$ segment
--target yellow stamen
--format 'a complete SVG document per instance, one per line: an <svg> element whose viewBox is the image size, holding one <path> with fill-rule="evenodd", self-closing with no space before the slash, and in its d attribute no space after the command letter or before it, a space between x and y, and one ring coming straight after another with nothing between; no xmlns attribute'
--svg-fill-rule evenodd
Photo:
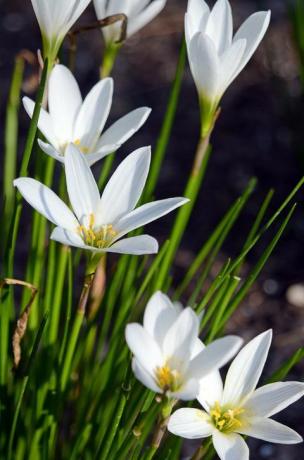
<svg viewBox="0 0 304 460"><path fill-rule="evenodd" d="M88 147L84 146L81 145L81 141L80 139L76 139L73 143L78 147L81 152L85 154L89 153L90 149Z"/></svg>
<svg viewBox="0 0 304 460"><path fill-rule="evenodd" d="M173 370L166 364L165 366L161 367L157 367L155 372L156 376L156 381L158 385L164 392L167 391L175 392L179 389L182 383L180 374L177 370Z"/></svg>
<svg viewBox="0 0 304 460"><path fill-rule="evenodd" d="M78 227L78 231L84 242L88 245L96 248L101 249L109 247L112 243L114 238L117 236L117 232L116 232L111 224L107 225L103 225L97 229L94 228L95 222L95 218L92 213L89 217L89 223L88 228L82 225Z"/></svg>
<svg viewBox="0 0 304 460"><path fill-rule="evenodd" d="M244 413L244 409L240 408L232 408L234 409L229 408L221 407L217 401L214 406L210 412L211 418L214 425L218 430L225 433L229 433L234 432L240 428L243 424L240 416Z"/></svg>

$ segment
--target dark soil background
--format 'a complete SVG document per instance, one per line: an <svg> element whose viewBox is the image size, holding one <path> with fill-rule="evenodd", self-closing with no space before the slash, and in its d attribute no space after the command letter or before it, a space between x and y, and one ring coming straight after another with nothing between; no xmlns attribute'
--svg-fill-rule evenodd
<svg viewBox="0 0 304 460"><path fill-rule="evenodd" d="M203 242L227 209L242 191L251 177L255 176L259 180L257 190L237 223L232 236L228 239L220 256L222 261L239 250L263 198L272 186L276 191L271 210L276 209L304 173L304 105L302 89L299 78L299 66L288 15L286 0L232 0L236 27L256 9L272 9L272 20L270 30L254 58L225 95L222 105L222 113L213 136L213 152L208 172L196 209L176 261L176 283ZM304 274L304 216L303 191L298 195L299 207L285 235L244 304L229 324L229 331L237 332L247 340L269 327L274 328L274 341L266 372L271 373L294 351L303 344L304 328ZM111 116L113 120L134 108L145 104L153 108L152 114L144 128L116 154L118 162L135 147L150 144L154 145L159 132L174 72L183 30L183 18L187 0L168 0L167 8L156 20L126 43L118 59L113 75L115 82L115 92ZM199 119L196 91L189 70L185 76L177 119L157 190L157 198L182 194L198 137ZM29 0L1 0L0 5L0 104L1 126L4 125L5 106L15 55L22 49L36 50L40 45L40 35ZM76 74L84 93L97 81L102 49L101 34L97 31L83 35L79 41ZM303 446L277 446L251 440L252 459L293 460L303 458ZM303 402L286 411L278 419L295 428L304 436ZM168 233L173 218L167 218L152 226L150 230L162 240ZM29 121L21 108L20 155ZM288 378L303 380L304 364L297 366ZM247 271L265 246L261 245L249 258ZM81 20L84 24L94 18L94 12L91 6ZM31 85L27 84L24 89L28 92Z"/></svg>

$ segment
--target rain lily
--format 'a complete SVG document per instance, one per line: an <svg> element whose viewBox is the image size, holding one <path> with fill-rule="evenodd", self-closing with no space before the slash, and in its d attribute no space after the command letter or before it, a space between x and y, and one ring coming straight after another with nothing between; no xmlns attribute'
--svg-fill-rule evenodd
<svg viewBox="0 0 304 460"><path fill-rule="evenodd" d="M177 435L190 439L202 438L212 436L214 446L221 460L249 460L249 448L241 435L250 436L270 442L282 444L294 444L302 441L301 436L290 428L275 421L270 417L284 409L304 395L304 384L299 382L279 382L266 385L255 389L266 361L273 333L269 330L259 335L252 340L241 350L232 363L228 371L224 387L222 381L210 388L205 387L199 395L198 400L205 410L201 410L186 408L178 410L171 416L168 427L169 431Z"/></svg>
<svg viewBox="0 0 304 460"><path fill-rule="evenodd" d="M14 184L26 200L39 212L57 226L51 234L51 239L67 245L89 250L95 253L110 252L133 254L149 254L158 252L158 242L150 236L144 235L121 239L128 233L140 227L165 215L189 200L182 198L174 198L152 202L134 209L138 203L146 181L150 164L150 148L146 147L137 150L128 156L120 165L113 174L100 197L97 185L91 170L84 156L75 145L70 144L66 150L65 159L65 169L67 189L72 210L50 189L32 178L19 178L15 180Z"/></svg>
<svg viewBox="0 0 304 460"><path fill-rule="evenodd" d="M44 56L49 58L52 62L56 57L61 45L67 33L77 20L89 4L91 0L32 0L32 4L39 24L42 36L43 42Z"/></svg>
<svg viewBox="0 0 304 460"><path fill-rule="evenodd" d="M190 307L184 309L178 304L172 303L168 297L160 292L156 292L148 302L144 315L143 326L137 323L129 324L126 329L126 341L134 356L132 364L135 375L146 387L157 393L166 394L169 398L185 400L191 400L196 398L200 388L205 387L211 380L206 381L209 375L212 380L217 378L214 374L235 355L242 343L241 339L235 336L228 336L217 340L206 347L199 339L199 318Z"/></svg>
<svg viewBox="0 0 304 460"><path fill-rule="evenodd" d="M106 122L111 108L113 92L113 82L112 78L106 78L97 83L88 94L83 102L78 84L69 69L62 65L56 65L51 74L49 82L48 100L49 112L41 108L38 127L49 143L39 140L39 145L44 152L58 160L64 162L65 153L68 145L73 142L84 155L90 165L109 154L115 151L135 133L145 122L151 110L145 107L134 110L117 121L102 134ZM33 101L26 97L22 100L27 113L32 117L35 105Z"/></svg>
<svg viewBox="0 0 304 460"><path fill-rule="evenodd" d="M166 4L166 0L141 0L94 0L94 5L98 19L103 19L109 16L119 14L125 14L128 20L127 27L127 36L129 37L134 34L155 18L162 10ZM118 23L110 25L102 29L107 44L116 42L119 40L121 32L121 24Z"/></svg>
<svg viewBox="0 0 304 460"><path fill-rule="evenodd" d="M228 87L238 75L246 65L258 47L266 32L270 21L270 11L254 13L246 20L233 37L233 21L231 9L228 0L218 0L211 11L204 0L189 0L187 12L185 16L185 30L189 62L193 76L198 90L202 115L203 135L207 135L212 126L217 109L221 98Z"/></svg>

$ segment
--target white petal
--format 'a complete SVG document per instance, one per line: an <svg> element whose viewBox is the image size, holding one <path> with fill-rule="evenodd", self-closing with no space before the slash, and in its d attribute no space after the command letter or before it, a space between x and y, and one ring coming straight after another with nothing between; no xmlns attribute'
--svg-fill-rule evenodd
<svg viewBox="0 0 304 460"><path fill-rule="evenodd" d="M154 0L151 4L140 13L133 18L128 24L127 31L128 37L134 34L150 22L161 12L165 5L167 0Z"/></svg>
<svg viewBox="0 0 304 460"><path fill-rule="evenodd" d="M199 93L209 100L216 100L219 96L219 81L220 63L215 46L211 39L206 35L202 33L196 33L192 39L189 46L189 61L194 80L198 89Z"/></svg>
<svg viewBox="0 0 304 460"><path fill-rule="evenodd" d="M40 131L45 137L55 148L59 148L58 140L53 129L53 123L51 118L48 112L41 108L38 123L38 127ZM25 109L30 118L32 118L34 110L35 104L32 100L25 96L22 100Z"/></svg>
<svg viewBox="0 0 304 460"><path fill-rule="evenodd" d="M246 40L242 39L234 42L231 47L227 49L227 50L223 55L221 59L221 76L220 93L224 93L228 87L236 77L239 72L239 67L246 48Z"/></svg>
<svg viewBox="0 0 304 460"><path fill-rule="evenodd" d="M38 138L38 142L39 146L45 153L53 158L58 161L62 163L64 163L64 156L59 153L52 145L46 143L39 139Z"/></svg>
<svg viewBox="0 0 304 460"><path fill-rule="evenodd" d="M228 0L218 0L214 6L210 14L207 25L205 33L211 38L216 48L219 55L225 52L227 48L231 45L232 40L233 28L233 21L232 16L231 7Z"/></svg>
<svg viewBox="0 0 304 460"><path fill-rule="evenodd" d="M140 197L147 178L150 165L151 153L150 147L145 147L137 150L130 154L118 167L110 179L102 195L99 208L98 216L99 224L112 224L121 217L134 209Z"/></svg>
<svg viewBox="0 0 304 460"><path fill-rule="evenodd" d="M212 425L208 422L209 418L208 414L205 412L197 409L189 408L184 408L176 411L172 414L169 420L168 426L168 430L172 433L178 436L188 439L197 439L207 437L212 434Z"/></svg>
<svg viewBox="0 0 304 460"><path fill-rule="evenodd" d="M93 2L97 18L100 19L102 19L106 17L106 12L107 0L94 0Z"/></svg>
<svg viewBox="0 0 304 460"><path fill-rule="evenodd" d="M239 337L235 336L227 336L217 340L206 346L195 358L191 360L189 371L190 375L194 378L201 379L209 373L218 369L226 364L237 352L241 346L243 342Z"/></svg>
<svg viewBox="0 0 304 460"><path fill-rule="evenodd" d="M197 398L200 403L205 409L208 413L210 408L212 407L216 401L221 401L222 397L223 389L223 383L219 371L214 371L199 380L199 390ZM198 355L206 348L203 342L198 338L197 338L193 347L191 356L191 360L195 358Z"/></svg>
<svg viewBox="0 0 304 460"><path fill-rule="evenodd" d="M157 201L143 205L128 214L124 216L115 224L115 228L119 235L121 236L126 234L133 230L143 226L169 213L175 209L185 204L190 200L184 198L176 197L178 198L173 198Z"/></svg>
<svg viewBox="0 0 304 460"><path fill-rule="evenodd" d="M104 250L104 252L109 252L127 254L140 255L149 254L153 254L157 253L159 248L158 243L156 239L148 235L142 235L123 239L116 242L110 247Z"/></svg>
<svg viewBox="0 0 304 460"><path fill-rule="evenodd" d="M238 72L240 72L246 65L256 50L263 38L268 28L270 21L271 15L271 11L265 12L258 12L250 16L242 25L234 37L233 41L236 41L240 39L246 39L247 43L246 49L239 67Z"/></svg>
<svg viewBox="0 0 304 460"><path fill-rule="evenodd" d="M191 401L195 399L196 398L199 391L199 383L197 379L193 379L191 378L186 381L178 391L174 392L168 392L168 396L173 398L174 399L186 401Z"/></svg>
<svg viewBox="0 0 304 460"><path fill-rule="evenodd" d="M56 227L53 231L50 237L51 239L64 245L71 246L82 249L88 249L92 252L94 248L88 248L83 241L81 237L77 234L75 230L73 231L69 231L64 229L60 227Z"/></svg>
<svg viewBox="0 0 304 460"><path fill-rule="evenodd" d="M181 366L189 360L191 354L191 350L198 335L199 331L199 324L198 319L194 311L189 306L180 314L178 318L169 329L164 339L163 346L163 352L170 360L172 367L176 366L178 369L180 364Z"/></svg>
<svg viewBox="0 0 304 460"><path fill-rule="evenodd" d="M179 314L177 310L173 305L168 296L160 292L156 292L151 298L148 303L145 310L143 322L144 327L162 348L162 346L165 335L173 323L178 318Z"/></svg>
<svg viewBox="0 0 304 460"><path fill-rule="evenodd" d="M250 436L259 439L270 442L282 444L294 444L302 442L302 437L296 432L290 428L269 418L264 418L257 417L246 420L249 425L241 429L242 434Z"/></svg>
<svg viewBox="0 0 304 460"><path fill-rule="evenodd" d="M244 407L245 410L251 412L254 416L263 417L269 417L281 411L299 399L304 395L304 383L298 382L278 382L266 385L256 390L249 398Z"/></svg>
<svg viewBox="0 0 304 460"><path fill-rule="evenodd" d="M112 78L105 78L96 84L89 93L85 99L77 117L73 134L74 140L79 140L82 147L91 151L95 150L98 140L106 122L111 108L113 92L113 82Z"/></svg>
<svg viewBox="0 0 304 460"><path fill-rule="evenodd" d="M93 153L84 154L87 160L87 161L90 166L94 165L96 162L110 154L116 152L120 146L121 145L107 145L98 150Z"/></svg>
<svg viewBox="0 0 304 460"><path fill-rule="evenodd" d="M117 145L121 145L134 135L140 128L144 124L151 112L151 109L143 107L135 110L129 113L117 121L109 128L103 133L100 139L97 144L96 149L97 150L107 145L115 144Z"/></svg>
<svg viewBox="0 0 304 460"><path fill-rule="evenodd" d="M199 381L199 391L197 397L198 400L205 410L209 412L210 408L212 408L217 401L221 401L223 392L223 384L219 371L211 372Z"/></svg>
<svg viewBox="0 0 304 460"><path fill-rule="evenodd" d="M144 367L140 365L136 358L133 358L132 363L132 368L135 375L138 380L145 386L152 391L156 392L157 393L162 393L162 391L156 384L152 374L147 371Z"/></svg>
<svg viewBox="0 0 304 460"><path fill-rule="evenodd" d="M222 404L230 404L237 405L255 389L265 364L272 338L272 331L270 329L251 340L239 353L232 363L227 374L224 389Z"/></svg>
<svg viewBox="0 0 304 460"><path fill-rule="evenodd" d="M69 198L74 211L80 222L85 225L88 225L87 219L90 220L90 215L94 215L98 205L100 197L97 185L91 170L84 156L73 144L69 144L65 154L65 171Z"/></svg>
<svg viewBox="0 0 304 460"><path fill-rule="evenodd" d="M186 14L188 19L191 32L191 38L197 32L204 32L210 14L210 10L207 4L204 0L188 0L187 12Z"/></svg>
<svg viewBox="0 0 304 460"><path fill-rule="evenodd" d="M244 440L240 435L232 433L227 435L220 432L216 430L213 434L213 443L216 451L221 460L249 460L249 450L247 445Z"/></svg>
<svg viewBox="0 0 304 460"><path fill-rule="evenodd" d="M56 65L53 70L50 77L48 97L49 111L52 119L54 131L57 137L62 144L72 140L74 123L82 103L82 99L78 85L73 75L68 68L62 65Z"/></svg>
<svg viewBox="0 0 304 460"><path fill-rule="evenodd" d="M76 230L78 223L75 217L71 211L61 199L50 189L38 181L31 178L19 178L14 181L14 186L16 186L21 194L29 204L41 214L54 224L70 230Z"/></svg>
<svg viewBox="0 0 304 460"><path fill-rule="evenodd" d="M76 4L72 6L69 19L66 25L66 33L71 28L81 15L87 7L90 4L91 0L76 0Z"/></svg>
<svg viewBox="0 0 304 460"><path fill-rule="evenodd" d="M142 367L152 373L156 370L157 367L160 367L164 365L162 353L157 344L154 340L147 332L142 326L136 323L132 323L127 325L125 335L128 346L136 359Z"/></svg>

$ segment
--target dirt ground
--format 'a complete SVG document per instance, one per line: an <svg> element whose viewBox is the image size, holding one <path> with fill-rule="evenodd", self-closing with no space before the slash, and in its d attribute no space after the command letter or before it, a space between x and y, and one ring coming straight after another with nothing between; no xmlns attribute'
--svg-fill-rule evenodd
<svg viewBox="0 0 304 460"><path fill-rule="evenodd" d="M298 64L284 0L231 0L237 25L248 15L258 9L272 9L272 23L266 38L250 64L228 91L223 101L222 112L212 140L214 148L207 176L181 250L176 261L176 283L202 243L232 202L242 191L250 178L254 176L258 179L257 190L238 222L233 234L227 241L220 257L223 261L240 249L242 235L246 235L262 200L272 186L276 191L271 210L275 210L304 173L303 94L298 75ZM153 112L146 125L116 156L119 161L135 147L150 144L154 145L159 132L181 41L186 0L168 0L168 6L158 19L125 44L114 71L115 93L111 116L113 120L134 108L143 105L152 106ZM274 328L274 341L267 369L268 373L277 368L284 359L303 344L304 328L304 294L300 290L296 302L289 287L304 283L303 257L304 233L303 190L297 197L299 206L285 235L244 304L229 325L229 331L236 332L248 339L269 327ZM190 73L186 71L181 98L173 134L157 191L157 198L181 195L198 137L198 112L196 92ZM40 43L39 33L29 0L2 0L0 4L0 113L2 127L6 99L14 57L21 49L36 50ZM76 73L83 89L88 88L96 82L102 50L101 34L97 30L81 37L78 48ZM254 459L295 460L303 457L303 446L277 446L250 440ZM286 411L278 420L287 423L304 435L303 402ZM150 227L155 234L164 240L173 220L168 219ZM22 109L20 140L20 154L28 121ZM290 378L303 380L304 364L296 366ZM247 269L255 262L264 244L250 257ZM91 8L82 19L85 24L95 17Z"/></svg>

